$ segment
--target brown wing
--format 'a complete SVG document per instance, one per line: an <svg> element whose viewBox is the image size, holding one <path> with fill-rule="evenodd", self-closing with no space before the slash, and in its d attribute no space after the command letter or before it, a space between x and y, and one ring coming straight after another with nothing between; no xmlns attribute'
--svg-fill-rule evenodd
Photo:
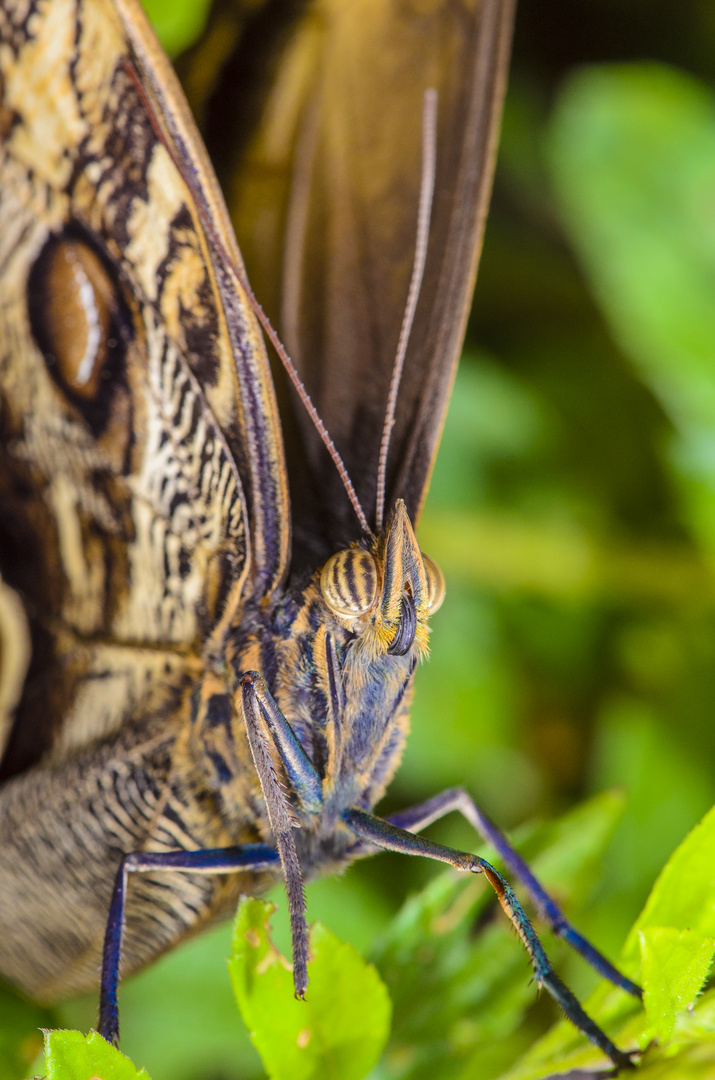
<svg viewBox="0 0 715 1080"><path fill-rule="evenodd" d="M163 710L195 672L201 655L221 637L247 597L269 591L284 573L288 531L281 445L267 362L255 323L241 296L228 291L225 252L236 254L215 184L174 79L133 0L60 0L41 6L8 0L0 6L0 568L7 586L23 598L31 627L33 659L13 727L4 727L3 777L23 770L51 747L56 758L107 736L130 719Z"/></svg>
<svg viewBox="0 0 715 1080"><path fill-rule="evenodd" d="M258 134L244 151L230 204L252 283L278 318L281 332L329 431L344 458L370 521L374 520L378 453L391 373L414 255L421 166L422 99L425 88L436 87L439 97L436 188L424 281L404 372L389 458L387 504L404 497L413 520L419 516L460 350L488 200L513 14L511 0L411 0L400 3L326 1L309 7L280 53L280 68L263 108ZM332 547L356 535L356 520L326 453L300 409L294 409L302 438L291 450L289 465L296 545ZM253 39L249 37L241 58L249 63ZM225 113L229 82L219 88Z"/></svg>

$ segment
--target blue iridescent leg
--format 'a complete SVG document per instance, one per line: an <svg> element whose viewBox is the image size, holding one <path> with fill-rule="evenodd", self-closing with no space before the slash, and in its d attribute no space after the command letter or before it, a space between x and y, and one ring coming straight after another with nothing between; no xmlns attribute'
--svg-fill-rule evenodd
<svg viewBox="0 0 715 1080"><path fill-rule="evenodd" d="M574 928L502 832L474 802L463 788L448 790L417 806L390 816L388 820L400 828L418 832L453 811L461 813L483 839L497 851L511 875L523 884L542 917L555 933L569 943L596 971L615 985L638 998L642 998L642 989L624 975Z"/></svg>
<svg viewBox="0 0 715 1080"><path fill-rule="evenodd" d="M240 701L252 757L261 786L273 835L280 858L287 895L291 930L294 984L296 996L303 999L307 986L308 937L302 874L293 835L293 812L287 795L275 774L265 730L278 751L294 793L301 808L308 813L317 814L322 806L322 790L319 776L285 717L281 712L259 673L248 671L240 681Z"/></svg>
<svg viewBox="0 0 715 1080"><path fill-rule="evenodd" d="M350 809L342 815L344 821L361 842L411 855L420 855L447 863L460 871L484 874L494 889L501 905L517 932L531 960L537 983L544 986L574 1025L619 1068L628 1068L633 1066L630 1055L621 1051L585 1012L576 998L555 973L533 928L511 888L501 875L487 862L478 856L445 847L359 809Z"/></svg>
<svg viewBox="0 0 715 1080"><path fill-rule="evenodd" d="M261 721L265 724L272 740L277 749L286 772L286 776L302 810L315 815L321 811L323 804L322 785L320 777L287 720L279 708L260 673L250 670L244 674L240 681L245 718L249 729Z"/></svg>
<svg viewBox="0 0 715 1080"><path fill-rule="evenodd" d="M117 997L120 961L125 921L125 907L128 876L132 872L163 871L185 871L209 873L231 873L275 868L280 862L278 853L267 845L260 843L252 843L226 848L159 853L137 852L126 855L122 860L117 874L104 938L98 1030L110 1043L117 1044L119 1032Z"/></svg>

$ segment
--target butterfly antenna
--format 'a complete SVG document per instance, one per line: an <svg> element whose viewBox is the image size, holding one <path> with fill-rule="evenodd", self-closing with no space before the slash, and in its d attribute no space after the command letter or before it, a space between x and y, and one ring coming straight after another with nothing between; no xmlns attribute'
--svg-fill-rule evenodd
<svg viewBox="0 0 715 1080"><path fill-rule="evenodd" d="M345 490L355 511L362 529L369 536L373 535L344 462L317 411L306 389L294 364L290 358L278 335L245 278L229 259L228 263L233 275L245 293L249 302L279 358L309 417L335 465Z"/></svg>
<svg viewBox="0 0 715 1080"><path fill-rule="evenodd" d="M384 514L387 464L391 436L395 421L397 399L408 344L413 324L425 268L431 214L434 198L436 162L436 120L438 95L436 89L429 89L424 92L422 126L422 170L414 261L407 299L392 374L378 461L376 505L376 525L378 532L382 527Z"/></svg>
<svg viewBox="0 0 715 1080"><path fill-rule="evenodd" d="M123 57L120 64L132 82L145 110L156 137L163 145L184 182L194 196L204 229L220 255L230 278L242 290L276 352L309 417L333 462L363 531L369 536L373 535L344 462L317 411L295 367L272 324L254 294L244 274L229 253L213 223L211 213L200 189L193 179L190 161L178 132L172 132L178 147L173 146L160 123L152 102L134 65Z"/></svg>

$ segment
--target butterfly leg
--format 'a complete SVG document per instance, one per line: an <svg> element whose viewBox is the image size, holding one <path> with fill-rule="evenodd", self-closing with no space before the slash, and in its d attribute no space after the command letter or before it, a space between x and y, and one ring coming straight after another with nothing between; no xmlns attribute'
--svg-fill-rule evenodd
<svg viewBox="0 0 715 1080"><path fill-rule="evenodd" d="M544 986L574 1025L619 1068L632 1067L631 1056L617 1047L586 1013L574 995L556 975L532 926L510 886L491 864L478 856L443 846L354 807L343 814L343 819L354 834L363 842L384 849L411 855L420 855L447 863L460 871L483 874L494 889L501 906L516 930L530 958L538 985Z"/></svg>
<svg viewBox="0 0 715 1080"><path fill-rule="evenodd" d="M266 726L281 758L288 779L302 809L308 813L319 813L323 804L322 786L320 777L287 720L280 710L260 674L256 672L246 672L241 680L243 712L249 729L261 730L261 720Z"/></svg>
<svg viewBox="0 0 715 1080"><path fill-rule="evenodd" d="M211 873L231 873L275 868L279 861L278 852L263 843L251 843L227 848L156 853L148 852L135 852L124 856L117 872L105 934L103 950L98 1030L110 1043L117 1044L119 1032L117 997L121 953L125 922L126 893L129 874L135 872L160 871L185 871Z"/></svg>
<svg viewBox="0 0 715 1080"><path fill-rule="evenodd" d="M303 999L307 985L308 935L302 874L293 835L294 818L290 802L275 773L266 731L279 753L289 781L301 808L309 813L318 813L322 806L322 788L319 776L292 729L268 690L264 680L258 672L246 672L240 681L240 701L252 757L259 778L280 860L286 889L291 929L294 985L296 996Z"/></svg>
<svg viewBox="0 0 715 1080"><path fill-rule="evenodd" d="M483 839L496 850L510 873L523 884L542 917L555 934L567 941L596 971L615 985L638 998L642 998L642 989L625 976L573 927L504 834L474 802L464 789L454 787L417 806L390 816L388 820L398 827L417 833L452 811L460 812Z"/></svg>

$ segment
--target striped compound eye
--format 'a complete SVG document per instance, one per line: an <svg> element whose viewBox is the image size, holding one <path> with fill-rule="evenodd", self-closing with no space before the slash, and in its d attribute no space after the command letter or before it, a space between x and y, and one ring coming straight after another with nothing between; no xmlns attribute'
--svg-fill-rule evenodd
<svg viewBox="0 0 715 1080"><path fill-rule="evenodd" d="M435 562L427 556L422 554L423 563L427 580L428 592L428 610L430 615L435 613L440 607L445 597L446 588L444 578L441 571Z"/></svg>
<svg viewBox="0 0 715 1080"><path fill-rule="evenodd" d="M366 614L373 606L377 598L379 585L377 567L374 557L368 552L359 548L351 548L340 551L329 559L322 570L320 581L323 598L332 611L344 617L353 618Z"/></svg>

